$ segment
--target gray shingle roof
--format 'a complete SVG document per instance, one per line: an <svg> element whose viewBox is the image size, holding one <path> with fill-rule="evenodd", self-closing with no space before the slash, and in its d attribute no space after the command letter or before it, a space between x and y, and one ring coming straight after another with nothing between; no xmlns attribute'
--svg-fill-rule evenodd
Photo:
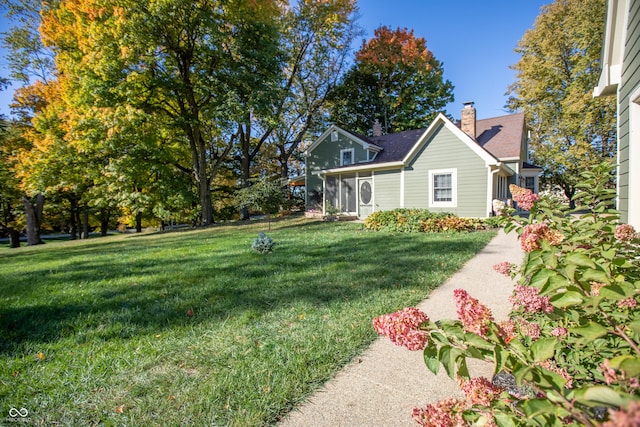
<svg viewBox="0 0 640 427"><path fill-rule="evenodd" d="M397 133L368 138L368 142L377 145L383 149L376 157L372 163L383 163L399 161L403 160L424 133L426 129L418 129L416 130L410 130Z"/></svg>
<svg viewBox="0 0 640 427"><path fill-rule="evenodd" d="M476 142L495 157L499 159L506 158L520 157L521 151L522 140L525 129L524 113L517 113L498 117L480 120L476 122Z"/></svg>
<svg viewBox="0 0 640 427"><path fill-rule="evenodd" d="M488 152L497 159L506 158L520 157L521 144L525 127L523 112L488 119L476 120L476 142ZM368 164L376 164L402 161L415 145L427 129L416 129L373 137L368 137L346 130L347 132L368 143L382 148L374 160Z"/></svg>

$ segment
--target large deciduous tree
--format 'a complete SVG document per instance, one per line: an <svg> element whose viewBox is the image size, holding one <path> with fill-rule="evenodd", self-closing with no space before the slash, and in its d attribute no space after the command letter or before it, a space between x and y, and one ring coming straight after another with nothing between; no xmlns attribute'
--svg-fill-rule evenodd
<svg viewBox="0 0 640 427"><path fill-rule="evenodd" d="M19 181L16 176L14 170L16 148L11 142L16 140L11 134L15 132L15 129L9 121L3 117L0 117L0 144L0 231L9 236L11 248L16 248L20 246L20 231L21 225L18 213L18 208L21 203L21 198L22 194L19 187Z"/></svg>
<svg viewBox="0 0 640 427"><path fill-rule="evenodd" d="M357 9L356 0L335 0L323 2L305 0L297 3L296 7L286 15L286 26L283 33L284 46L288 54L288 60L284 75L285 86L289 89L285 94L273 132L268 140L276 149L276 154L270 158L277 161L282 179L289 178L291 161L298 154L300 145L310 132L317 132L326 119L326 108L328 99L344 73L353 40L361 32L354 22Z"/></svg>
<svg viewBox="0 0 640 427"><path fill-rule="evenodd" d="M524 110L528 127L532 130L530 144L533 161L543 168L542 182L549 188L560 188L569 200L573 195L580 172L591 168L605 159L612 159L615 154L615 104L611 98L592 98L592 91L599 77L600 60L605 14L605 0L557 0L543 8L532 29L528 30L520 41L516 51L521 54L520 60L513 67L516 71L516 81L509 89L510 97L507 105L511 110Z"/></svg>
<svg viewBox="0 0 640 427"><path fill-rule="evenodd" d="M235 157L239 167L242 188L251 186L251 177L256 173L255 168L259 160L279 163L281 177L288 177L289 160L296 152L300 143L310 129L322 119L328 94L332 91L343 72L345 61L356 33L355 18L356 7L355 0L330 0L321 2L314 0L302 0L282 9L280 39L283 54L282 68L276 90L270 92L265 109L253 111L239 127L239 146ZM248 218L247 210L245 206L241 210L241 218Z"/></svg>
<svg viewBox="0 0 640 427"><path fill-rule="evenodd" d="M443 77L443 66L427 48L425 39L414 35L413 30L399 28L395 30L382 26L374 31L374 38L364 42L356 54L355 63L347 73L332 99L331 119L336 123L361 134L371 134L373 124L377 121L381 122L383 132L388 133L425 127L429 124L438 112L442 112L446 105L454 100L453 93L453 85Z"/></svg>
<svg viewBox="0 0 640 427"><path fill-rule="evenodd" d="M237 124L262 105L277 78L280 58L277 25L278 5L275 0L163 0L155 1L121 0L110 1L86 0L51 4L44 14L43 30L44 40L55 50L58 69L75 80L88 102L111 107L127 105L143 110L177 135L175 140L188 144L190 155L189 164L180 166L189 171L198 189L202 225L211 224L214 220L211 192L212 180L239 136Z"/></svg>

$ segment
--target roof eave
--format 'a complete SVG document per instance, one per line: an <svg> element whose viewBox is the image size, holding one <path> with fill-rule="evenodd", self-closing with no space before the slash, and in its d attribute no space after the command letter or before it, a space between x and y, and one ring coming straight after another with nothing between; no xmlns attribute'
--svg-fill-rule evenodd
<svg viewBox="0 0 640 427"><path fill-rule="evenodd" d="M333 174L347 172L357 172L371 170L369 171L391 169L396 169L404 167L405 163L401 161L395 161L397 162L377 163L373 163L375 164L368 163L347 167L343 167L327 169L320 170L312 172L313 175L320 175Z"/></svg>
<svg viewBox="0 0 640 427"><path fill-rule="evenodd" d="M332 125L315 140L304 152L304 156L308 156L320 143L322 141L332 133L330 132L336 131L340 132L348 138L362 145L364 149L371 150L377 152L381 151L383 149L380 147L372 144L343 129L338 126L334 124Z"/></svg>

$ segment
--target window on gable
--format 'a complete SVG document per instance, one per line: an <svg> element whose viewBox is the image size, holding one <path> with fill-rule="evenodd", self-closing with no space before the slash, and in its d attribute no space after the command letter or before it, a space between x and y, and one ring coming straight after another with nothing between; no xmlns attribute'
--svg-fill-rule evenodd
<svg viewBox="0 0 640 427"><path fill-rule="evenodd" d="M430 207L457 207L457 170L453 169L449 169L447 170L438 170L430 171Z"/></svg>
<svg viewBox="0 0 640 427"><path fill-rule="evenodd" d="M340 151L340 164L341 166L350 165L354 163L354 149L344 149Z"/></svg>
<svg viewBox="0 0 640 427"><path fill-rule="evenodd" d="M525 177L525 188L530 190L533 192L535 192L535 177Z"/></svg>

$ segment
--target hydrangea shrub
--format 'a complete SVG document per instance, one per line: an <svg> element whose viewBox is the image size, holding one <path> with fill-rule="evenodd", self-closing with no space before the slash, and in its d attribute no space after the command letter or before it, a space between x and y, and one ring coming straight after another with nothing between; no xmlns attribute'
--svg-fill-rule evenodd
<svg viewBox="0 0 640 427"><path fill-rule="evenodd" d="M574 211L518 187L510 189L519 207L531 211L527 218L510 216L514 210L505 209L503 220L505 231L516 231L525 255L521 267L503 261L494 267L497 273L509 275L518 281L509 300L513 308L507 320L496 322L488 307L462 289L454 290L458 319L431 322L427 314L414 309L376 318L374 324L378 332L413 350L423 350L427 368L436 374L441 368L460 385L466 399L448 399L413 410L413 417L420 426L482 425L497 426L554 426L569 425L640 426L640 315L637 306L640 296L640 236L631 225L619 223L619 213L610 207L616 192L608 187L610 167L606 164L584 173L574 200L577 207ZM483 360L494 365L494 378L471 378L466 365L469 358Z"/></svg>

